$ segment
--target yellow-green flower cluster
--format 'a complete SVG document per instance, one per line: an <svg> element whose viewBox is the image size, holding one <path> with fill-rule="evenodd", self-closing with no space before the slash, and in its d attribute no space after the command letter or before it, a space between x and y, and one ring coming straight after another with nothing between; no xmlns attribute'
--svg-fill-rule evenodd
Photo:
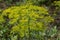
<svg viewBox="0 0 60 40"><path fill-rule="evenodd" d="M29 30L42 31L44 31L49 23L53 21L53 18L50 16L49 15L47 9L43 7L41 7L30 5L25 5L23 6L14 6L3 11L2 16L5 16L9 18L6 18L10 20L9 21L7 24L13 25L15 26L12 26L11 32L18 32L19 33L21 37L28 36L29 36Z"/></svg>

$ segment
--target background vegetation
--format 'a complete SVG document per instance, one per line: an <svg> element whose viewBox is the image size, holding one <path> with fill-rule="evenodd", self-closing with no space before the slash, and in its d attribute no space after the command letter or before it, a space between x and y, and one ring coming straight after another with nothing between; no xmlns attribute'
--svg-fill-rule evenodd
<svg viewBox="0 0 60 40"><path fill-rule="evenodd" d="M60 0L0 0L0 40L60 40Z"/></svg>

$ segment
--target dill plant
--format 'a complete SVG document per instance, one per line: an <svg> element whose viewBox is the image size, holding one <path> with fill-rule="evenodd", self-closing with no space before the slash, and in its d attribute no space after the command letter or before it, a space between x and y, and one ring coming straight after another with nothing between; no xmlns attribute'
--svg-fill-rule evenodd
<svg viewBox="0 0 60 40"><path fill-rule="evenodd" d="M5 24L4 26L8 28L9 31L10 29L10 35L12 32L14 36L15 33L19 34L20 37L25 37L23 36L29 37L31 35L29 34L34 35L30 33L35 31L40 32L44 32L48 26L49 23L53 21L54 21L53 17L50 16L47 9L43 7L36 6L32 5L24 5L22 6L14 6L4 10L1 15L2 17L1 16L0 20L3 25L3 21ZM38 34L38 36L39 36L39 35Z"/></svg>

